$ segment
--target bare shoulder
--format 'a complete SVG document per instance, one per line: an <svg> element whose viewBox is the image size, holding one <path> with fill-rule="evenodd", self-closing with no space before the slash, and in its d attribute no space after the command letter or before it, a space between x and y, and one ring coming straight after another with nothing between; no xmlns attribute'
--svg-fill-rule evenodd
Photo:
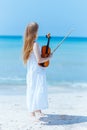
<svg viewBox="0 0 87 130"><path fill-rule="evenodd" d="M36 42L35 41L33 48L34 49L39 48L39 44Z"/></svg>

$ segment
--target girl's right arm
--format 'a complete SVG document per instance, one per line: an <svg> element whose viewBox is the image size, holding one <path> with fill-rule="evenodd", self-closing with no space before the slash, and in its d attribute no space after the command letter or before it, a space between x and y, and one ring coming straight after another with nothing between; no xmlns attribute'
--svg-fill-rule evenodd
<svg viewBox="0 0 87 130"><path fill-rule="evenodd" d="M46 58L42 58L41 55L39 47L40 46L36 43L34 43L33 49L36 59L38 63L42 63L47 61L51 59L50 58L53 56L51 54L50 56Z"/></svg>

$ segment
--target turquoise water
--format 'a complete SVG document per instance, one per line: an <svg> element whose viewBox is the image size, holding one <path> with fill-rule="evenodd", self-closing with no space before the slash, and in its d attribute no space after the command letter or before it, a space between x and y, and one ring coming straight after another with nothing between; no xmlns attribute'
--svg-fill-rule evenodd
<svg viewBox="0 0 87 130"><path fill-rule="evenodd" d="M67 38L65 41L54 54L49 66L47 69L47 81L49 85L55 85L69 83L87 83L87 38ZM26 74L26 68L23 64L21 57L22 53L23 39L21 36L1 36L0 39L0 85L25 85L26 81L25 82ZM51 49L52 51L62 39L62 37L51 37L50 45ZM39 37L37 40L37 41L41 46L47 43L47 39L44 37Z"/></svg>

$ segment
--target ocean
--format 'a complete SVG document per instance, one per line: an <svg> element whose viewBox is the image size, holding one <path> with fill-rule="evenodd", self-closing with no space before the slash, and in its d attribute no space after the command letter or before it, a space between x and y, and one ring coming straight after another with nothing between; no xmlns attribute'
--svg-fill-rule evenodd
<svg viewBox="0 0 87 130"><path fill-rule="evenodd" d="M59 86L63 85L68 86L66 85L71 86L70 84L74 84L74 87L79 86L81 86L81 84L84 84L85 87L87 87L87 38L75 37L68 37L63 43L56 51L55 53L54 53L49 65L46 70L47 74L47 82L49 86ZM26 66L24 66L22 59L22 53L23 41L23 37L21 36L0 36L0 86L5 85L5 86L8 85L15 85L19 86L22 85L26 85ZM51 51L56 47L63 38L64 37L51 37L50 41L50 45ZM47 44L47 40L46 37L44 37L40 36L37 40L41 47L42 46Z"/></svg>

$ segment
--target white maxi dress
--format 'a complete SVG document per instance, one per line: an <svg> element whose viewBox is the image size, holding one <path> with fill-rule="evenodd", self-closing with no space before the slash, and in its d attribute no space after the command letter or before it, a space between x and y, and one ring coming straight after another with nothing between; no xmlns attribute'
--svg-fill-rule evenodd
<svg viewBox="0 0 87 130"><path fill-rule="evenodd" d="M26 81L27 85L26 92L26 99L27 107L29 112L32 112L36 110L42 110L48 108L48 94L46 80L46 68L39 66L36 60L36 58L34 54L34 51L32 51L30 56L27 62L27 70Z"/></svg>

